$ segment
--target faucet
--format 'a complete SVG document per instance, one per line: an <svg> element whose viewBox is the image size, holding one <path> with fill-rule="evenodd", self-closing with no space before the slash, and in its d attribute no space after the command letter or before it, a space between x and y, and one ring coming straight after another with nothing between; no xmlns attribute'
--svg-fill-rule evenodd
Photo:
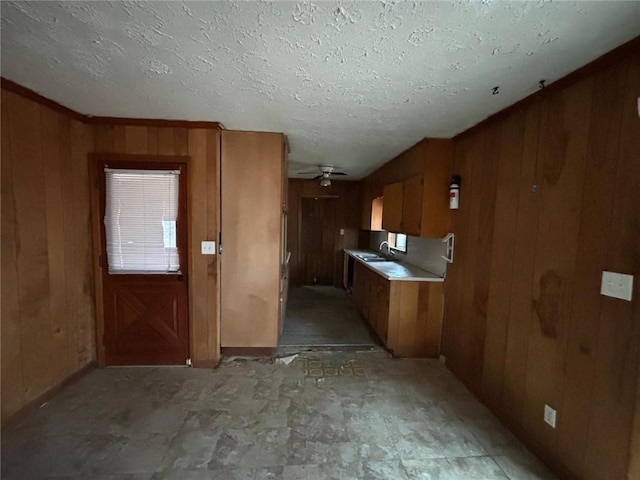
<svg viewBox="0 0 640 480"><path fill-rule="evenodd" d="M387 255L394 255L395 252L392 251L390 246L389 242L385 240L380 243L378 247L379 250L382 250L382 248L386 243L387 249Z"/></svg>

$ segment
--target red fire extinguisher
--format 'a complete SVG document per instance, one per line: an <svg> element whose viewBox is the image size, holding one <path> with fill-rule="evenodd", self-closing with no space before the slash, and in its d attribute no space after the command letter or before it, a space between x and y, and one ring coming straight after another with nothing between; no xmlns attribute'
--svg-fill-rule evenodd
<svg viewBox="0 0 640 480"><path fill-rule="evenodd" d="M454 210L459 208L459 201L461 178L459 175L453 175L451 179L450 189L449 191L450 209Z"/></svg>

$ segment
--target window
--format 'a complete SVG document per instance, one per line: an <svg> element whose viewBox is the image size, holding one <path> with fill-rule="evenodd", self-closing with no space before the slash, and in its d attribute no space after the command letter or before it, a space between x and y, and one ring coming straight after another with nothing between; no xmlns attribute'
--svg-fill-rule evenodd
<svg viewBox="0 0 640 480"><path fill-rule="evenodd" d="M147 170L113 169L105 168L106 190L105 226L108 273L177 273L180 269L179 258L176 241L176 226L178 206L179 170Z"/></svg>
<svg viewBox="0 0 640 480"><path fill-rule="evenodd" d="M389 244L390 248L405 252L407 251L407 234L389 232L387 240Z"/></svg>

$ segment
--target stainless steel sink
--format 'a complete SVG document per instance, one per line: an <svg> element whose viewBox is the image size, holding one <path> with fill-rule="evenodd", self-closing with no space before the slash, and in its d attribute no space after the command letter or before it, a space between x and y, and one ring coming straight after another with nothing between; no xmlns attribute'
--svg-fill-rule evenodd
<svg viewBox="0 0 640 480"><path fill-rule="evenodd" d="M364 261L368 263L371 262L385 262L394 261L394 259L389 259L380 255L373 253L367 253L363 254L356 254L357 257Z"/></svg>

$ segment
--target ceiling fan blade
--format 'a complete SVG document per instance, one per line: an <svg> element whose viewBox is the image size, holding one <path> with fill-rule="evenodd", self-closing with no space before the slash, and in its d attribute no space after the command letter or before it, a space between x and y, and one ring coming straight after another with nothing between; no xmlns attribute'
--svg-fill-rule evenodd
<svg viewBox="0 0 640 480"><path fill-rule="evenodd" d="M341 175L343 176L348 175L346 173L342 172L331 172L331 175Z"/></svg>
<svg viewBox="0 0 640 480"><path fill-rule="evenodd" d="M323 177L323 174L319 175L318 175L310 180L313 180L311 181L319 179Z"/></svg>
<svg viewBox="0 0 640 480"><path fill-rule="evenodd" d="M306 171L295 172L295 174L300 175L306 175L317 174L318 172L317 168L316 170Z"/></svg>

